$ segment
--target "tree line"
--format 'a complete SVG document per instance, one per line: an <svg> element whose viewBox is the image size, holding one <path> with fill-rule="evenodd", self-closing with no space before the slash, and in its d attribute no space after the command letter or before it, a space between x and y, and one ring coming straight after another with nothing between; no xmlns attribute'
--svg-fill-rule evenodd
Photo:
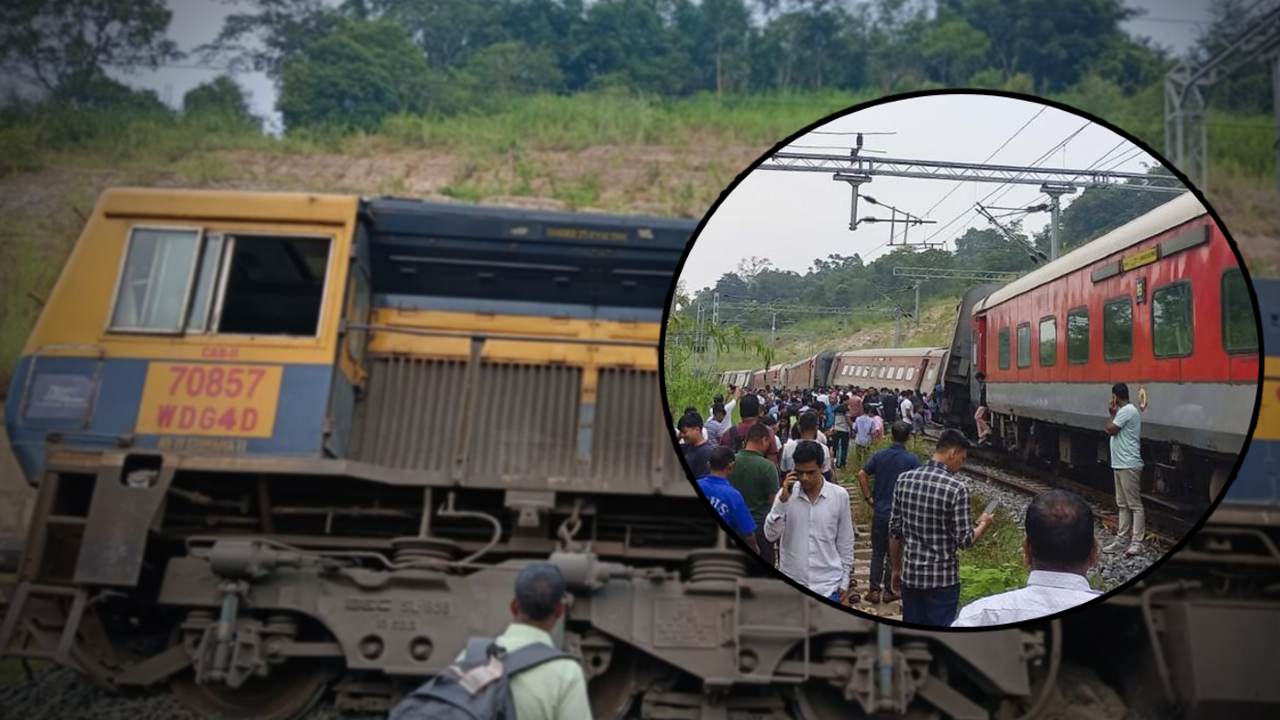
<svg viewBox="0 0 1280 720"><path fill-rule="evenodd" d="M673 97L702 93L732 94L833 89L891 91L943 85L1000 86L1043 94L1060 92L1086 80L1106 82L1128 96L1154 86L1173 60L1165 50L1124 33L1120 24L1136 14L1119 0L865 0L342 0L230 0L236 8L211 42L184 55L165 34L173 16L163 0L13 0L0 6L0 65L44 93L47 99L77 108L129 106L158 112L163 110L154 94L138 93L109 78L107 70L152 67L183 60L265 72L279 87L277 106L288 130L320 126L376 131L383 119L396 113L445 114L481 111L526 94L616 90ZM246 115L244 94L230 78L219 78L184 101L184 110ZM1241 0L1218 0L1215 21L1196 52L1211 54L1226 33L1240 31ZM1229 86L1222 99L1234 109L1266 110L1268 89L1250 74Z"/></svg>

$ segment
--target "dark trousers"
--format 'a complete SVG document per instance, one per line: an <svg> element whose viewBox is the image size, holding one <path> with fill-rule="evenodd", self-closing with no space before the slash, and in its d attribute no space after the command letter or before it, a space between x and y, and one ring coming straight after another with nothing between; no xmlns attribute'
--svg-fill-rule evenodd
<svg viewBox="0 0 1280 720"><path fill-rule="evenodd" d="M834 435L834 454L836 466L840 468L844 468L846 464L849 446L850 433L845 431L836 431Z"/></svg>
<svg viewBox="0 0 1280 720"><path fill-rule="evenodd" d="M938 627L948 627L957 616L960 592L960 583L949 586L927 589L915 589L904 586L902 593L902 620L907 623Z"/></svg>
<svg viewBox="0 0 1280 720"><path fill-rule="evenodd" d="M873 516L871 531L871 538L872 550L869 581L869 587L873 590L887 589L888 569L889 520L891 515L887 512L883 513L876 512Z"/></svg>
<svg viewBox="0 0 1280 720"><path fill-rule="evenodd" d="M774 556L774 547L772 543L766 539L763 529L763 522L758 524L754 534L761 558L771 567L776 567Z"/></svg>

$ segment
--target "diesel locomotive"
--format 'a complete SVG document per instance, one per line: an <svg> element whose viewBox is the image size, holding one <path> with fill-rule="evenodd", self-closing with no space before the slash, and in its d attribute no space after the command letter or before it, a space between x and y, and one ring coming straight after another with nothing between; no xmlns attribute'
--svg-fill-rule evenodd
<svg viewBox="0 0 1280 720"><path fill-rule="evenodd" d="M501 209L388 198L115 188L100 196L22 353L4 411L9 439L38 500L0 629L0 655L52 660L118 691L167 691L206 716L278 720L298 717L328 692L339 710L377 712L452 660L470 636L498 632L506 623L514 573L533 559L557 563L570 583L573 604L556 635L583 665L596 718L633 718L1008 717L1042 706L1063 647L1055 626L983 633L931 633L881 626L800 594L725 541L686 479L664 428L656 371L661 310L694 224L685 221Z"/></svg>

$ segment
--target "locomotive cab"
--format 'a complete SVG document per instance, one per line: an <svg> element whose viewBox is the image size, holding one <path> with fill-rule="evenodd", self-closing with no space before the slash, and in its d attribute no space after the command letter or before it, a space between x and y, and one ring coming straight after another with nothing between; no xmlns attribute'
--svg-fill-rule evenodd
<svg viewBox="0 0 1280 720"><path fill-rule="evenodd" d="M319 456L325 452L327 401L332 387L356 210L356 198L313 195L250 195L235 193L165 192L162 202L152 190L115 189L104 192L72 253L22 353L8 398L5 421L17 458L30 484L38 484L50 452L126 451L137 466L154 470L162 454Z"/></svg>

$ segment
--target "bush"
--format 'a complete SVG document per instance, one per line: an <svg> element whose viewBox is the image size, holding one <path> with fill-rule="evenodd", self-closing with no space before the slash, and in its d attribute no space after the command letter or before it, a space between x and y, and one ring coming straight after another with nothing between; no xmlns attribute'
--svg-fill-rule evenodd
<svg viewBox="0 0 1280 720"><path fill-rule="evenodd" d="M375 130L388 115L405 112L421 112L426 109L430 94L433 74L421 52L401 27L388 21L348 22L288 60L284 65L278 106L288 129L329 125L350 130Z"/></svg>
<svg viewBox="0 0 1280 720"><path fill-rule="evenodd" d="M235 121L248 122L252 117L249 111L248 102L243 90L233 79L226 75L221 75L213 80L199 85L187 92L183 98L183 116L203 115L201 116L225 118Z"/></svg>

